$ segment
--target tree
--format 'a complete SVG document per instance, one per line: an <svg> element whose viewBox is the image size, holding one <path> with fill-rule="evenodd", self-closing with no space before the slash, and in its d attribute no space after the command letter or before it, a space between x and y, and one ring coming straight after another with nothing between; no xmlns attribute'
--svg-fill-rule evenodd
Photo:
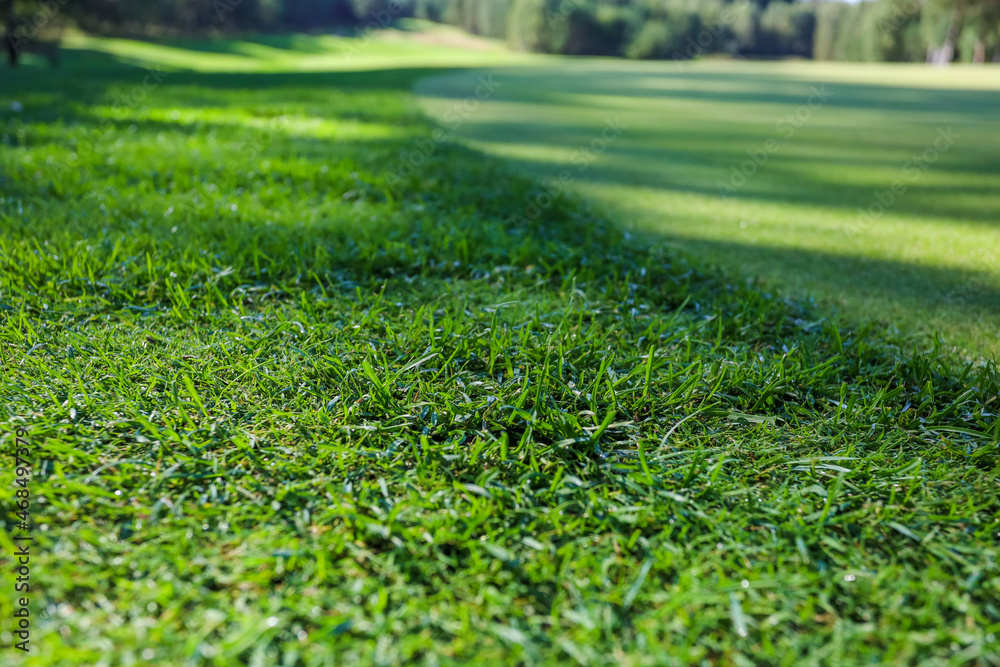
<svg viewBox="0 0 1000 667"><path fill-rule="evenodd" d="M22 53L29 49L45 55L54 66L58 59L57 43L62 29L64 16L60 4L54 1L44 2L30 2L15 0L0 0L0 17L4 22L2 35L10 66L17 66Z"/></svg>
<svg viewBox="0 0 1000 667"><path fill-rule="evenodd" d="M1000 10L997 6L997 0L930 0L926 17L927 27L931 33L931 45L928 50L928 62L945 66L954 60L959 39L966 25L974 25L978 33L974 52L973 61L984 62L986 41L994 37L1000 23ZM934 18L946 15L947 28L940 47L934 46L940 38L939 34L934 34L935 28L939 29L943 22Z"/></svg>
<svg viewBox="0 0 1000 667"><path fill-rule="evenodd" d="M946 0L941 4L951 5L951 18L944 43L931 57L931 63L941 65L947 65L954 59L955 47L959 35L961 31L964 18L966 0Z"/></svg>
<svg viewBox="0 0 1000 667"><path fill-rule="evenodd" d="M981 64L985 63L987 47L992 45L994 52L993 61L1000 60L1000 0L987 0L976 3L970 10L970 15L968 21L975 35L975 40L973 51L972 62Z"/></svg>
<svg viewBox="0 0 1000 667"><path fill-rule="evenodd" d="M5 13L6 17L4 39L6 48L8 53L9 63L12 67L17 65L19 61L20 45L20 39L18 35L18 29L20 25L20 20L17 11L15 0L7 0L7 5Z"/></svg>

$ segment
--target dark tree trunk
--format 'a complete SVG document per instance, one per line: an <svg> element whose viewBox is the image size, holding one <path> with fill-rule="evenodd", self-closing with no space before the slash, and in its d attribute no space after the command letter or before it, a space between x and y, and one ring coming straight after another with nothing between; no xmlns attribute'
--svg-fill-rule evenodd
<svg viewBox="0 0 1000 667"><path fill-rule="evenodd" d="M4 37L5 45L8 51L9 63L12 67L18 65L19 55L19 42L15 32L18 25L18 20L15 7L14 0L8 0L7 7L6 33Z"/></svg>

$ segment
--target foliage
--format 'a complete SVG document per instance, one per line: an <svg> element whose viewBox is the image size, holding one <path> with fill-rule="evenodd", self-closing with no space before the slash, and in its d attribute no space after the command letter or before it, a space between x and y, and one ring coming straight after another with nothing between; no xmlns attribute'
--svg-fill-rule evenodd
<svg viewBox="0 0 1000 667"><path fill-rule="evenodd" d="M510 43L519 49L535 52L561 52L565 39L565 18L558 12L558 0L514 0L508 20L507 36Z"/></svg>
<svg viewBox="0 0 1000 667"><path fill-rule="evenodd" d="M816 15L812 6L802 3L771 2L761 14L756 52L763 55L786 56L790 55L808 57L812 55Z"/></svg>
<svg viewBox="0 0 1000 667"><path fill-rule="evenodd" d="M258 31L262 32L339 30L355 24L386 28L401 18L418 17L456 25L469 32L494 38L506 38L516 47L530 51L575 55L625 55L636 58L685 58L714 53L772 57L797 56L826 60L921 61L937 48L947 58L982 61L1000 53L1000 0L871 0L867 2L759 0L389 0L157 0L132 4L111 0L75 0L58 10L63 18L70 18L86 31L102 34L171 35ZM7 0L20 14L31 13L38 3Z"/></svg>

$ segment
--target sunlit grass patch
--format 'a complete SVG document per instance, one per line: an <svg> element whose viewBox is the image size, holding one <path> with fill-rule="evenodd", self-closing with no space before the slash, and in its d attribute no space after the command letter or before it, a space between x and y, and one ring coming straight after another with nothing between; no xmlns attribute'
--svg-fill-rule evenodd
<svg viewBox="0 0 1000 667"><path fill-rule="evenodd" d="M975 356L1000 354L995 333L1000 327L1000 144L1000 129L993 111L1000 102L1000 86L989 70L957 67L945 72L916 66L720 61L639 63L609 60L563 61L539 67L492 70L499 90L455 131L475 146L506 159L522 172L551 183L567 167L573 175L572 191L596 203L622 223L666 239L736 274L766 280L768 287L801 299L811 294L856 323L877 320L906 332L945 335L950 344ZM418 84L425 108L441 122L477 74L453 73ZM610 117L627 127L613 142L601 143L601 132ZM585 164L576 157L595 145L599 148Z"/></svg>
<svg viewBox="0 0 1000 667"><path fill-rule="evenodd" d="M106 54L129 63L140 65L154 64L165 69L207 72L263 72L364 70L382 67L481 66L538 60L539 56L510 52L499 42L468 36L452 27L411 20L416 26L399 26L405 29L367 30L344 27L342 34L257 36L243 40L204 40L182 39L158 42L78 35L69 35L62 44L68 52L87 51Z"/></svg>

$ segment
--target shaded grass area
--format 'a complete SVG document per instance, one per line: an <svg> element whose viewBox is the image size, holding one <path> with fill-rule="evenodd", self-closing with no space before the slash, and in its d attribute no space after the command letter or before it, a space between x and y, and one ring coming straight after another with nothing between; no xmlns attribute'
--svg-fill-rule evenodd
<svg viewBox="0 0 1000 667"><path fill-rule="evenodd" d="M145 72L94 57L74 71L19 71L9 80L23 111L0 108L0 345L4 458L9 461L15 427L25 428L32 451L34 664L326 665L427 663L778 664L930 660L998 664L998 378L993 365L969 364L878 330L849 330L803 306L699 270L671 247L631 236L575 200L560 195L537 221L509 222L542 186L471 150L442 143L402 182L389 178L432 129L407 92L423 71L277 75L172 74L134 107L115 103ZM7 509L0 538L8 555L19 518ZM16 489L8 464L0 491L9 509ZM11 601L0 598L0 632L10 631Z"/></svg>
<svg viewBox="0 0 1000 667"><path fill-rule="evenodd" d="M597 203L616 219L662 237L733 274L765 280L768 287L798 299L813 295L854 323L876 320L909 333L943 334L949 344L974 356L994 357L999 351L996 332L1000 327L1000 130L994 111L1000 103L1000 86L989 72L964 67L941 73L924 67L802 63L635 63L594 60L546 63L545 67L494 69L499 91L454 130L479 148L506 158L520 172L551 182L569 167L573 191ZM427 80L418 85L426 107L439 119L468 86L473 74L457 73ZM626 129L603 147L600 133L610 117Z"/></svg>

